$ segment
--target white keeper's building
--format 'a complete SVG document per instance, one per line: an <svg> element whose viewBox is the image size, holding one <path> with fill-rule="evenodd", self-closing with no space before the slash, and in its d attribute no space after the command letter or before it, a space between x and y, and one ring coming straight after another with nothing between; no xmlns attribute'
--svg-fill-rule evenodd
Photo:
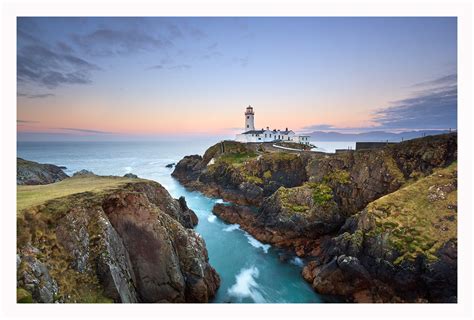
<svg viewBox="0 0 474 320"><path fill-rule="evenodd" d="M254 121L254 112L252 106L247 106L245 113L245 132L236 135L236 141L247 143L272 142L283 141L300 143L308 145L310 144L310 136L302 135L295 135L295 133L287 128L284 130L274 129L272 130L268 128L259 130L255 130Z"/></svg>

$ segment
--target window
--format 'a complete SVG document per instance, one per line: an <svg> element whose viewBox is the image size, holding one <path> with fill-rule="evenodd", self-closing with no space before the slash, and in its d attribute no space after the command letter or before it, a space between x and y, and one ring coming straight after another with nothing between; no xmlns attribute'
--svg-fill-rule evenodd
<svg viewBox="0 0 474 320"><path fill-rule="evenodd" d="M267 138L267 134L265 132L265 138Z"/></svg>
<svg viewBox="0 0 474 320"><path fill-rule="evenodd" d="M247 116L247 119L249 119L249 116Z"/></svg>
<svg viewBox="0 0 474 320"><path fill-rule="evenodd" d="M289 142L290 138L289 136L287 140L288 140Z"/></svg>
<svg viewBox="0 0 474 320"><path fill-rule="evenodd" d="M249 128L249 125L247 125L247 128Z"/></svg>

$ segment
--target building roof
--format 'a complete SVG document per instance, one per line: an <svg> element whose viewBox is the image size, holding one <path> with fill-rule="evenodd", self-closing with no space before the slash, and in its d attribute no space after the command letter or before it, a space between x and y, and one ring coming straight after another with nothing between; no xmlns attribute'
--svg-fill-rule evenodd
<svg viewBox="0 0 474 320"><path fill-rule="evenodd" d="M265 130L249 130L251 131L247 131L242 134L261 134L265 132Z"/></svg>
<svg viewBox="0 0 474 320"><path fill-rule="evenodd" d="M252 130L241 133L244 134L262 134L266 132L278 133L279 134L283 135L287 135L290 133L295 133L291 130L279 131L275 129L273 130L267 130L263 129L261 130Z"/></svg>

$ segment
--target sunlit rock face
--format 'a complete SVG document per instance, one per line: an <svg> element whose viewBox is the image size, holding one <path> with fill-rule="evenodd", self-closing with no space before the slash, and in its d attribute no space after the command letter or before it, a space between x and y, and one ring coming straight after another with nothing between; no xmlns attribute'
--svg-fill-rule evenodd
<svg viewBox="0 0 474 320"><path fill-rule="evenodd" d="M101 177L92 175L70 178L64 181L62 187L67 188L69 182L102 183L104 178L119 182L114 187L74 194L25 209L19 214L18 223L19 235L17 251L17 282L20 293L31 296L32 301L49 303L54 302L207 302L215 295L220 283L219 276L209 263L204 240L191 228L197 224L197 217L187 206L185 199L173 199L161 185L155 182L138 179L132 183L128 178L123 184L119 177Z"/></svg>

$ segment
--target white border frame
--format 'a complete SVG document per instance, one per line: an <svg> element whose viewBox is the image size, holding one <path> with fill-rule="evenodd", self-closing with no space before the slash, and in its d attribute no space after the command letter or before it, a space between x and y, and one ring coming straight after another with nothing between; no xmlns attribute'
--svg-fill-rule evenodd
<svg viewBox="0 0 474 320"><path fill-rule="evenodd" d="M375 0L358 1L342 0L327 0L318 2L306 0L285 1L245 0L209 0L205 1L181 0L150 1L140 0L84 0L62 1L6 0L2 4L0 32L2 45L0 52L2 64L0 136L1 145L0 164L2 168L0 193L2 209L0 213L1 217L0 241L1 251L0 272L1 282L0 289L1 317L54 318L103 318L107 317L122 318L234 318L254 317L265 318L291 318L307 316L313 318L413 318L472 318L472 239L473 221L472 192L473 170L472 143L473 139L472 86L472 6L470 1L410 0L387 1ZM459 209L458 240L459 244L458 261L458 304L385 304L381 305L347 304L282 304L234 305L224 304L202 305L156 305L148 304L126 305L22 305L16 304L15 290L16 282L15 250L16 232L16 159L16 16L458 16L458 79Z"/></svg>

